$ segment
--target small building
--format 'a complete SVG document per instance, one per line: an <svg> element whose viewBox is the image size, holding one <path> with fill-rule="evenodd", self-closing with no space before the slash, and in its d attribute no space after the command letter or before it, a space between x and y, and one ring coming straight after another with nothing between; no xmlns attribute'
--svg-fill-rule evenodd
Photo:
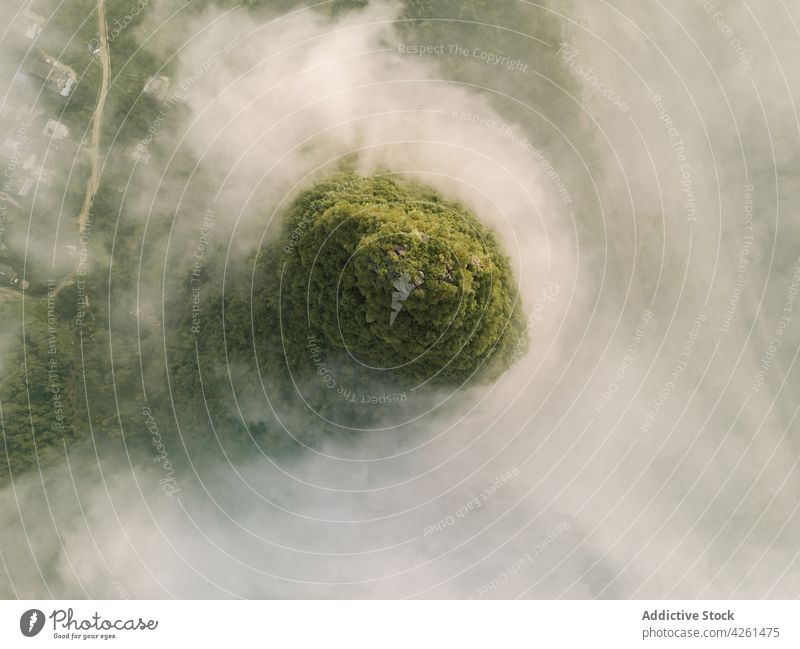
<svg viewBox="0 0 800 649"><path fill-rule="evenodd" d="M42 132L42 134L56 141L60 141L69 136L70 132L69 128L58 120L48 119Z"/></svg>
<svg viewBox="0 0 800 649"><path fill-rule="evenodd" d="M23 290L27 289L29 286L29 282L20 279L16 271L8 265L0 263L0 285L9 286Z"/></svg>
<svg viewBox="0 0 800 649"><path fill-rule="evenodd" d="M32 11L26 7L15 19L13 25L14 30L31 40L35 40L40 35L47 20L46 18Z"/></svg>
<svg viewBox="0 0 800 649"><path fill-rule="evenodd" d="M33 75L43 80L47 87L64 97L68 97L71 93L77 83L77 76L74 70L69 66L48 55L44 55L43 57L35 59L30 66L29 72Z"/></svg>
<svg viewBox="0 0 800 649"><path fill-rule="evenodd" d="M34 169L38 158L38 155L31 153L22 164L22 169L26 171L30 171Z"/></svg>
<svg viewBox="0 0 800 649"><path fill-rule="evenodd" d="M163 75L157 76L150 76L145 83L143 90L144 93L162 101L166 99L170 83L170 78Z"/></svg>
<svg viewBox="0 0 800 649"><path fill-rule="evenodd" d="M33 177L40 183L47 186L52 186L53 183L56 177L54 170L40 166L37 166L33 171Z"/></svg>
<svg viewBox="0 0 800 649"><path fill-rule="evenodd" d="M10 187L16 195L23 198L29 195L35 185L35 181L32 177L25 175L18 175L20 174L14 176L10 183Z"/></svg>

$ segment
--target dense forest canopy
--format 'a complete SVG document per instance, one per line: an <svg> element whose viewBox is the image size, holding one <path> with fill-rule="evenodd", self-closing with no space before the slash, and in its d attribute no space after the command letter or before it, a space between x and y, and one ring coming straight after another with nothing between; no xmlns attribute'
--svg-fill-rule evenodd
<svg viewBox="0 0 800 649"><path fill-rule="evenodd" d="M353 362L419 381L462 383L475 375L486 381L494 378L508 366L515 350L525 346L525 323L508 262L493 234L462 206L444 200L433 191L418 184L400 183L388 175L366 178L346 173L321 182L301 194L289 208L283 237L262 255L261 272L273 274L260 295L264 303L273 304L280 294L281 304L259 316L273 321L280 316L285 341L278 346L294 361L307 355L307 341L315 341L322 350L345 350Z"/></svg>

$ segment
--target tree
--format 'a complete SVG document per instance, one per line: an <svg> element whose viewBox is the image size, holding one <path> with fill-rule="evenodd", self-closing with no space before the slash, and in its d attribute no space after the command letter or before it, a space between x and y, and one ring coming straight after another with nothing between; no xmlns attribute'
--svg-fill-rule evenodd
<svg viewBox="0 0 800 649"><path fill-rule="evenodd" d="M527 340L525 323L510 267L493 233L461 205L446 201L428 187L381 176L366 178L347 172L318 184L300 195L288 209L284 233L271 250L262 251L259 268L264 280L257 303L263 305L257 317L267 325L262 331L273 366L288 363L289 369L319 370L319 355L340 357L402 379L459 384L471 378L494 381L511 363L517 342Z"/></svg>

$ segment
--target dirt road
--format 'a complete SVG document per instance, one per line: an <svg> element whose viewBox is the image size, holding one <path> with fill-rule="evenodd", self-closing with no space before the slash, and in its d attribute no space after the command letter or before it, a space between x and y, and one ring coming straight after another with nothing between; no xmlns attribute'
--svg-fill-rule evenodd
<svg viewBox="0 0 800 649"><path fill-rule="evenodd" d="M79 216L79 226L81 235L85 232L88 215L99 185L99 154L103 113L110 82L110 54L108 46L105 7L104 0L98 0L98 32L100 36L99 54L102 66L102 80L93 117L90 154L91 162L91 173L87 183L83 204Z"/></svg>

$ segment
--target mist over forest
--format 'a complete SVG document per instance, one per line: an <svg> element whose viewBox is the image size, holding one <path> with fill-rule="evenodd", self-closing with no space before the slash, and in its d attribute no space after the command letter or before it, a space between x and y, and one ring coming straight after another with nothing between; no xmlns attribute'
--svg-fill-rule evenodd
<svg viewBox="0 0 800 649"><path fill-rule="evenodd" d="M633 2L297 0L156 2L152 0L10 0L0 34L0 167L0 597L34 598L795 598L800 592L798 377L799 202L800 78L800 10L789 3Z"/></svg>

